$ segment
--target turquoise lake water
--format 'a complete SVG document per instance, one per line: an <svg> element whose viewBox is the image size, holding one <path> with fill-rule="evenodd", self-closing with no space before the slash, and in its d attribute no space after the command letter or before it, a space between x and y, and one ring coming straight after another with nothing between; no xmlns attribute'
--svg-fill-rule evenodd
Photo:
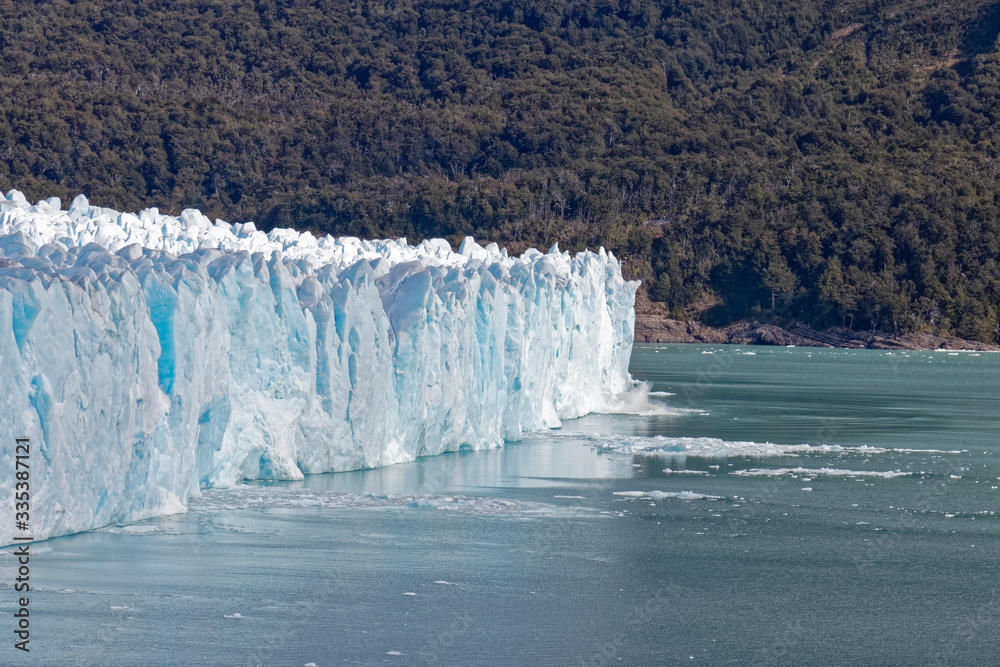
<svg viewBox="0 0 1000 667"><path fill-rule="evenodd" d="M53 665L495 665L1000 664L1000 354L722 346L636 346L631 373L650 384L652 398L623 405L624 414L591 415L499 450L443 455L383 469L308 477L304 482L253 485L205 494L188 513L34 544L31 655L13 651L13 558L0 555L0 628L10 641L0 648L0 664Z"/></svg>

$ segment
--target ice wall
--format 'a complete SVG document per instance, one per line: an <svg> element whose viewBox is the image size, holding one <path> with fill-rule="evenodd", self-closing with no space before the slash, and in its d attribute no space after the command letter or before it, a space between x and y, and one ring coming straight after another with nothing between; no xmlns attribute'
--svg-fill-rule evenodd
<svg viewBox="0 0 1000 667"><path fill-rule="evenodd" d="M55 198L32 205L13 190L0 200L0 402L0 501L13 512L14 437L31 438L31 531L37 539L178 511L203 487L228 487L249 478L297 479L304 474L382 466L465 447L488 448L603 407L632 385L627 370L632 344L634 283L623 281L618 261L609 253L528 252L514 259L494 244L483 248L467 237L457 254L441 239L410 246L405 241L320 238L283 228L264 235L251 224L213 223L196 210L185 210L178 219L148 208L137 215L92 206L80 195L66 211ZM7 544L16 533L11 521L0 521L0 543Z"/></svg>

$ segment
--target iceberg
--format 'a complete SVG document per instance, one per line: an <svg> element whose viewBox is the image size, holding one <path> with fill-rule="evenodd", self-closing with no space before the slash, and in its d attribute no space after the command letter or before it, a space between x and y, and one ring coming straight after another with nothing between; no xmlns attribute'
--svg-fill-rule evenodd
<svg viewBox="0 0 1000 667"><path fill-rule="evenodd" d="M457 253L442 239L410 245L405 240L318 237L288 229L259 232L253 223L229 224L188 208L177 218L150 208L134 215L91 205L82 194L64 211L58 197L32 204L14 190L0 200L0 453L3 461L0 500L14 511L15 437L30 442L30 535L40 539L177 512L205 488L230 488L248 479L298 479L307 474L383 466L450 451L491 448L610 405L635 385L627 370L633 341L635 282L625 281L613 253L527 250L520 258L467 237ZM10 520L0 522L0 545L20 534Z"/></svg>

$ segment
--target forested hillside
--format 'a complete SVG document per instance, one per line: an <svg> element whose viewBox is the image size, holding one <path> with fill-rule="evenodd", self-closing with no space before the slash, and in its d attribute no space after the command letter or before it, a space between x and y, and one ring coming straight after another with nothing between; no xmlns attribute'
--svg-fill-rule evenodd
<svg viewBox="0 0 1000 667"><path fill-rule="evenodd" d="M628 270L676 314L718 324L743 318L896 331L924 330L1000 341L1000 168L996 132L1000 110L1000 4L975 0L787 1L520 0L248 2L194 1L25 3L0 0L0 186L22 188L31 199L86 193L96 203L130 210L156 204L166 212L195 206L222 218L364 236L474 236L520 248L559 241L564 250L605 245L626 258Z"/></svg>

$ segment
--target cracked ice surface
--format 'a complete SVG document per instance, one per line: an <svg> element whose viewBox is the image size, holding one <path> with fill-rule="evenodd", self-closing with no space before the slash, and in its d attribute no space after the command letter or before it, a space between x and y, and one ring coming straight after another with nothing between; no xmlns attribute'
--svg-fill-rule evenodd
<svg viewBox="0 0 1000 667"><path fill-rule="evenodd" d="M136 215L93 206L81 195L65 211L56 197L33 205L13 190L0 201L0 443L4 469L14 471L14 437L31 438L31 534L38 539L180 511L205 487L230 488L245 479L297 479L304 474L382 466L465 447L490 448L609 405L634 385L627 371L633 339L635 283L623 281L619 262L609 253L528 252L516 259L492 244L484 249L468 237L457 254L441 239L410 246L404 241L322 237L280 228L265 235L251 223L231 225L189 209L176 218L149 208ZM0 502L13 503L13 473L0 479ZM0 544L11 543L14 525L0 521Z"/></svg>

